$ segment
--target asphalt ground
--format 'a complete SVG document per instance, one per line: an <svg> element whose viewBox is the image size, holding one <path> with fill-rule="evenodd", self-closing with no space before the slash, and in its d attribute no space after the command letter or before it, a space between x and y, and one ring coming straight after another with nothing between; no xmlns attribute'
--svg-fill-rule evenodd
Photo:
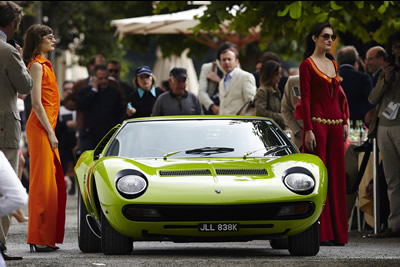
<svg viewBox="0 0 400 267"><path fill-rule="evenodd" d="M349 243L342 247L336 247L322 246L317 256L311 257L292 257L287 250L275 250L271 248L268 241L257 241L233 243L183 243L161 242L134 242L134 250L131 255L117 256L106 256L101 253L85 254L80 251L77 242L77 194L73 196L68 195L66 214L66 230L64 243L59 245L60 249L56 252L46 253L30 253L29 247L26 243L27 229L27 223L19 223L13 218L8 237L7 246L9 254L23 257L23 261L7 261L7 266L247 266L375 266L400 266L400 238L391 238L379 239L371 237L373 231L362 231L352 230L349 234ZM27 206L22 209L27 214Z"/></svg>

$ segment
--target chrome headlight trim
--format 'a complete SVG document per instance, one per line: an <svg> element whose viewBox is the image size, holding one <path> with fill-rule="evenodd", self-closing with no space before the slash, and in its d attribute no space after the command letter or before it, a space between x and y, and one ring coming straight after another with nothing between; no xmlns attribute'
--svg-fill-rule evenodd
<svg viewBox="0 0 400 267"><path fill-rule="evenodd" d="M144 194L147 189L148 185L148 180L144 174L136 170L131 170L123 170L118 172L115 178L115 186L119 194L125 198L131 199L136 198Z"/></svg>
<svg viewBox="0 0 400 267"><path fill-rule="evenodd" d="M124 194L133 195L141 193L146 188L147 184L147 183L142 177L135 175L127 175L118 179L116 183L117 190Z"/></svg>
<svg viewBox="0 0 400 267"><path fill-rule="evenodd" d="M315 186L315 180L311 172L308 170L304 168L300 167L294 167L287 170L286 171L283 176L283 182L288 189L296 194L305 195L311 194L314 190Z"/></svg>

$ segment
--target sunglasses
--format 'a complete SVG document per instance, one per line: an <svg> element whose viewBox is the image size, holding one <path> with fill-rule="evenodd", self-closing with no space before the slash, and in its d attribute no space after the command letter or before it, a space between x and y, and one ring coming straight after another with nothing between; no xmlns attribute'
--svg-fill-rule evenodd
<svg viewBox="0 0 400 267"><path fill-rule="evenodd" d="M149 79L151 76L147 74L142 74L137 77L140 79Z"/></svg>
<svg viewBox="0 0 400 267"><path fill-rule="evenodd" d="M113 72L118 73L119 71L119 69L108 69L109 74L110 73L115 73Z"/></svg>
<svg viewBox="0 0 400 267"><path fill-rule="evenodd" d="M56 42L56 39L54 35L52 34L50 34L45 36L41 39L46 39L52 41L50 40L55 40Z"/></svg>
<svg viewBox="0 0 400 267"><path fill-rule="evenodd" d="M333 41L335 41L336 37L336 35L334 34L331 35L326 33L326 34L321 35L324 40L329 40L330 37L332 40Z"/></svg>

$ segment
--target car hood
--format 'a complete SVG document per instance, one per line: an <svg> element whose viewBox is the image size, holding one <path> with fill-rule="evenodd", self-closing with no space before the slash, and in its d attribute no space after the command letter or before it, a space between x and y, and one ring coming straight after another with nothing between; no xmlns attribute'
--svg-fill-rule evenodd
<svg viewBox="0 0 400 267"><path fill-rule="evenodd" d="M242 176L250 178L262 178L275 177L290 167L301 166L308 168L315 164L317 156L305 154L298 154L293 154L281 157L259 158L192 158L164 159L160 158L150 159L133 159L113 157L103 159L104 167L109 170L114 169L118 170L125 169L136 169L151 177L178 177L201 176L219 177L222 176Z"/></svg>
<svg viewBox="0 0 400 267"><path fill-rule="evenodd" d="M115 192L115 178L121 170L133 169L142 172L148 180L149 185L145 194L131 201L137 203L156 203L162 199L170 203L208 203L212 204L221 203L239 202L243 200L266 201L289 201L296 195L300 199L306 200L319 190L318 189L321 185L319 177L324 175L319 168L324 165L317 156L299 153L281 157L269 158L218 158L162 159L131 159L116 157L109 157L103 158L98 162L94 176L100 177L100 173L107 174L101 179L96 180L96 184L106 183L108 188ZM308 169L316 179L316 191L309 196L300 196L287 189L283 184L282 179L287 169L302 166ZM103 204L113 202L112 198L103 198ZM109 179L104 179L107 175Z"/></svg>

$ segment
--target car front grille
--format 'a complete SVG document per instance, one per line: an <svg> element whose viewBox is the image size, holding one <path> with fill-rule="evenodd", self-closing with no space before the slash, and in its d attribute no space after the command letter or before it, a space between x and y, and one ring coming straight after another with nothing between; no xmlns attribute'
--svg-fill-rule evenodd
<svg viewBox="0 0 400 267"><path fill-rule="evenodd" d="M306 218L313 214L315 207L313 202L289 202L287 203L259 204L245 205L127 205L123 207L122 212L127 219L134 221L237 221L260 220L290 220ZM282 212L290 209L291 212Z"/></svg>
<svg viewBox="0 0 400 267"><path fill-rule="evenodd" d="M162 176L186 176L205 175L211 175L211 171L208 169L201 169L197 170L163 170L159 171L159 175Z"/></svg>
<svg viewBox="0 0 400 267"><path fill-rule="evenodd" d="M261 168L263 169L216 169L217 176L218 175L266 175L269 173L265 170L267 169Z"/></svg>
<svg viewBox="0 0 400 267"><path fill-rule="evenodd" d="M268 175L268 173L266 169L262 168L260 169L216 169L216 174L219 175ZM195 169L193 170L160 170L159 173L160 176L186 176L207 175L211 175L211 171L208 169Z"/></svg>

